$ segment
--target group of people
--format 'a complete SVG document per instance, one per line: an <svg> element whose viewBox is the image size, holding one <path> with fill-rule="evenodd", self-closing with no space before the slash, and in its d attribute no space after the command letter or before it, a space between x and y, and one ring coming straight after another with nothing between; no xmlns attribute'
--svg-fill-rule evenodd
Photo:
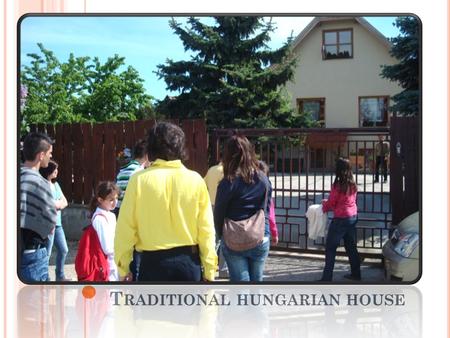
<svg viewBox="0 0 450 338"><path fill-rule="evenodd" d="M122 167L115 182L99 182L91 204L92 217L91 222L108 263L108 281L214 281L219 266L224 270L227 266L230 282L262 281L265 264L271 244L276 245L278 239L271 185L266 164L258 160L251 142L244 135L233 135L225 142L221 162L209 170L205 178L183 166L182 161L186 159L184 132L175 124L160 122L149 131L146 141L139 141L134 150L134 159ZM46 134L30 133L24 141L23 152L25 161L21 169L20 235L22 244L19 274L24 281L48 281L48 260L52 241L58 249L56 276L57 280L65 280L63 269L67 249L59 211L68 205L57 183L52 183L57 175L57 165L51 163L52 141ZM359 255L356 248L355 227L357 220L356 194L357 190L349 161L339 157L336 167L336 176L328 199L322 201L323 212L333 211L334 215L327 234L325 266L321 281L331 281L337 248L343 238L350 261L351 273L348 278L355 280L361 279Z"/></svg>

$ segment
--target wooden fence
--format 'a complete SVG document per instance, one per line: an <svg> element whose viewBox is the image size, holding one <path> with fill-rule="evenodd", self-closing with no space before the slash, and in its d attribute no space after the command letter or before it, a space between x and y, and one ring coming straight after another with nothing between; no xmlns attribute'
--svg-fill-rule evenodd
<svg viewBox="0 0 450 338"><path fill-rule="evenodd" d="M89 123L71 124L40 124L31 126L31 131L39 131L47 133L55 142L53 149L53 157L59 164L59 182L69 203L88 204L97 183L103 180L115 180L118 171L117 154L126 147L131 149L138 140L146 137L147 132L154 124L156 120L140 120L138 121L114 122L93 124ZM182 128L186 136L186 145L188 152L188 159L184 164L189 168L198 172L204 177L208 168L207 157L207 135L205 121L200 119L192 120L170 120Z"/></svg>

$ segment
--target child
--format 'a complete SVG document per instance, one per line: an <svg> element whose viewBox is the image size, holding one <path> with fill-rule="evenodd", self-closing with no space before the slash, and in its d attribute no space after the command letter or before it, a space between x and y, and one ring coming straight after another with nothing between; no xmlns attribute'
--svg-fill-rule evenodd
<svg viewBox="0 0 450 338"><path fill-rule="evenodd" d="M341 239L343 239L346 252L349 258L351 269L351 274L343 277L352 280L361 280L360 263L360 258L357 250L356 241L357 205L356 206L357 187L354 181L350 163L348 159L340 158L336 162L336 176L330 192L329 199L323 199L322 204L323 212L334 211L334 217L330 224L326 240L326 248L325 265L321 281L331 281L333 273L337 247L339 246Z"/></svg>
<svg viewBox="0 0 450 338"><path fill-rule="evenodd" d="M273 198L269 201L270 205L269 220L269 224L271 236L271 244L275 247L278 243L278 231L276 223L275 214L275 209L274 202ZM269 177L269 168L267 164L263 161L259 161L259 169L264 172L267 177Z"/></svg>
<svg viewBox="0 0 450 338"><path fill-rule="evenodd" d="M38 170L44 178L49 181L54 200L55 200L55 206L57 210L57 217L55 230L48 238L47 247L46 247L49 260L51 255L53 244L56 246L57 251L55 273L56 281L70 281L71 279L66 279L64 272L64 266L67 254L68 254L68 247L62 223L61 210L67 207L68 203L56 179L58 175L58 164L55 160L50 160L47 167L42 167Z"/></svg>
<svg viewBox="0 0 450 338"><path fill-rule="evenodd" d="M108 181L106 182L100 182L97 187L95 195L91 203L91 210L93 213L91 222L93 227L97 233L102 249L107 257L110 271L109 276L109 281L118 281L119 279L117 266L114 261L114 240L116 224L116 217L112 210L114 210L117 204L118 195L120 191L117 185L113 182Z"/></svg>

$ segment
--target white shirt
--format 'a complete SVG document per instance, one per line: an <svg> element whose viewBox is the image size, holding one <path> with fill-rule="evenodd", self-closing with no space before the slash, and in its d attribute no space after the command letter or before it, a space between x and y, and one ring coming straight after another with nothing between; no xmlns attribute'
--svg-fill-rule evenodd
<svg viewBox="0 0 450 338"><path fill-rule="evenodd" d="M315 240L319 237L325 237L326 228L327 222L327 214L323 212L321 204L316 204L309 206L307 211L305 215L308 219L308 237Z"/></svg>
<svg viewBox="0 0 450 338"><path fill-rule="evenodd" d="M110 271L109 276L109 281L119 281L118 269L116 264L114 260L114 240L116 225L116 217L114 213L105 210L97 207L92 217L92 225L95 230L96 231L103 251L107 257L107 259Z"/></svg>

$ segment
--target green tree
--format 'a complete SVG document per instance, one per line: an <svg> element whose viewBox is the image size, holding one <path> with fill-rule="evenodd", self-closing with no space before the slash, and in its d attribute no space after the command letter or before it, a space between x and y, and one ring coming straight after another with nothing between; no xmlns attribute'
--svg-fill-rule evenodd
<svg viewBox="0 0 450 338"><path fill-rule="evenodd" d="M419 98L420 94L419 85L419 51L420 27L418 19L411 16L397 18L394 25L398 27L401 33L399 36L391 39L392 45L390 52L391 56L399 60L399 63L394 65L386 65L382 66L381 76L392 81L397 81L404 90L398 94L392 97L394 104L391 109L395 112L401 115L417 115L419 111Z"/></svg>
<svg viewBox="0 0 450 338"><path fill-rule="evenodd" d="M279 50L271 51L266 44L270 41L270 34L275 29L271 22L266 22L260 17L248 16L220 16L214 18L216 24L209 26L192 17L188 19L188 27L184 28L174 18L170 22L170 26L181 40L186 51L190 50L194 53L189 61L175 61L168 59L165 64L158 65L157 75L165 80L168 90L180 92L179 96L167 97L158 104L157 110L170 118L206 118L209 127L229 128L234 127L275 127L290 126L298 120L281 88L288 81L292 78L296 60L291 52L289 44L293 38L287 39L286 43Z"/></svg>
<svg viewBox="0 0 450 338"><path fill-rule="evenodd" d="M152 97L146 94L143 85L143 81L136 70L130 66L124 70L120 70L125 64L125 59L116 55L109 58L103 65L98 58L82 57L75 57L72 53L66 62L60 62L52 51L46 49L39 43L40 54L27 54L31 59L30 64L22 67L21 78L21 84L27 88L27 96L22 112L22 132L26 131L28 125L36 123L61 123L134 120L141 117L145 111L152 110Z"/></svg>

